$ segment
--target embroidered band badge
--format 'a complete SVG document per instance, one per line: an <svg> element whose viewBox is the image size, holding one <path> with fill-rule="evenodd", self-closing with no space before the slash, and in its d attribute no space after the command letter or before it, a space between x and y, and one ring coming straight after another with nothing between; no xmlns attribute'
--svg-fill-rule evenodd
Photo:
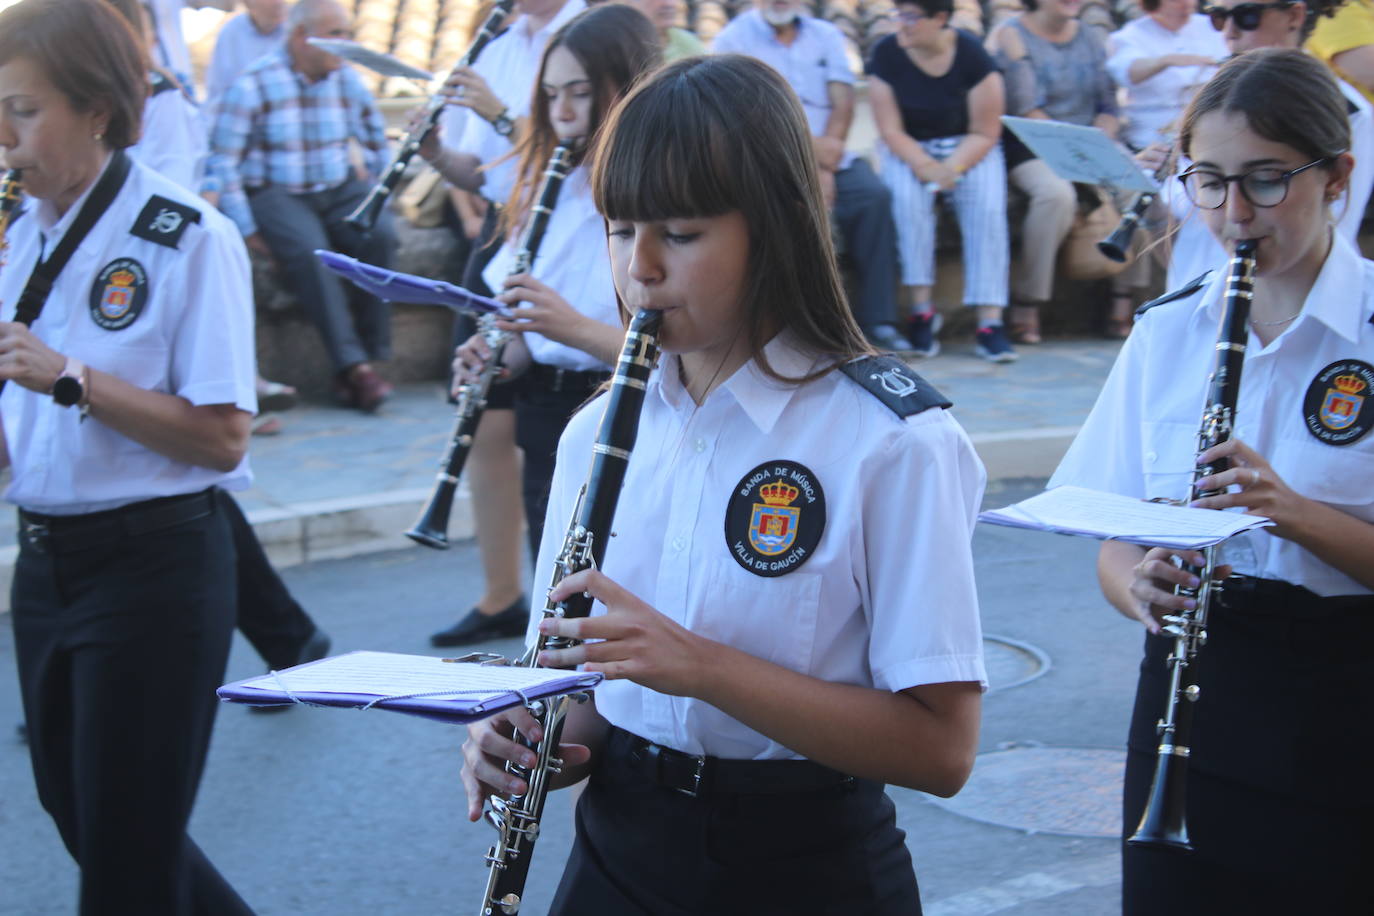
<svg viewBox="0 0 1374 916"><path fill-rule="evenodd" d="M106 265L97 275L90 293L90 314L96 324L105 329L113 331L122 330L132 324L144 308L148 293L148 282L146 271L138 261L130 258L119 258Z"/></svg>
<svg viewBox="0 0 1374 916"><path fill-rule="evenodd" d="M795 462L779 460L763 463L748 472L734 488L725 515L726 546L732 557L749 572L766 577L776 577L795 570L807 560L815 550L825 527L825 501L822 489L811 470Z"/></svg>
<svg viewBox="0 0 1374 916"><path fill-rule="evenodd" d="M1367 402L1374 389L1374 366L1360 360L1348 359L1331 363L1318 374L1309 386L1303 404L1304 421L1309 432L1320 441L1337 446L1349 445L1359 440L1374 426L1374 410L1367 410Z"/></svg>

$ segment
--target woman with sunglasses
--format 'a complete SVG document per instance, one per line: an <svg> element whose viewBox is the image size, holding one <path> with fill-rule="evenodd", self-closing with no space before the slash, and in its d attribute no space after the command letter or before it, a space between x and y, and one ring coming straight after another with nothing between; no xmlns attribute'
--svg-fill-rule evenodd
<svg viewBox="0 0 1374 916"><path fill-rule="evenodd" d="M1298 49L1318 18L1331 15L1342 0L1325 0L1257 2L1232 0L1217 0L1201 10L1221 34L1231 55L1266 48ZM1357 234L1374 181L1374 111L1358 90L1338 78L1337 85L1345 100L1352 138L1350 149L1356 164L1343 201L1331 209L1337 226L1353 242ZM1219 263L1223 254L1178 187L1166 187L1166 195L1178 225L1172 240L1166 289L1180 288ZM1163 162L1168 151L1161 145L1144 150L1139 160L1153 169ZM1178 163L1180 173L1190 166L1186 161Z"/></svg>
<svg viewBox="0 0 1374 916"><path fill-rule="evenodd" d="M1374 683L1368 676L1368 647L1374 638L1374 443L1374 268L1330 222L1331 204L1344 193L1354 168L1345 100L1325 66L1298 51L1270 48L1229 60L1192 103L1183 120L1179 144L1193 164L1180 178L1198 216L1228 254L1240 239L1256 239L1256 273L1235 428L1228 442L1194 455L1227 277L1223 252L1207 281L1162 298L1140 316L1092 412L1050 484L1075 484L1141 498L1188 496L1195 465L1227 458L1231 468L1197 483L1223 493L1193 504L1267 516L1275 525L1222 545L1221 576L1232 575L1208 609L1208 639L1195 671L1199 688L1187 768L1187 827L1194 852L1126 845L1123 854L1123 903L1127 915L1374 913L1374 888L1365 877L1374 855L1374 793L1368 776L1374 771ZM1197 584L1178 562L1199 563L1199 554L1106 542L1097 567L1104 595L1125 616L1145 625L1145 651L1128 745L1122 825L1128 835L1140 823L1160 740L1154 727L1166 704L1173 637L1161 634L1161 619L1191 605L1173 586Z"/></svg>

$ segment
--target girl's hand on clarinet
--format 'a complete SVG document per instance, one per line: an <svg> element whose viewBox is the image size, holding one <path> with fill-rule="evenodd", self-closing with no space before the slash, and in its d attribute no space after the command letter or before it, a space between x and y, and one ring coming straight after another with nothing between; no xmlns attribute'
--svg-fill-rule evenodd
<svg viewBox="0 0 1374 916"><path fill-rule="evenodd" d="M581 341L587 318L575 309L555 290L528 274L517 274L505 278L503 292L495 298L509 305L521 307L514 309L516 318L509 320L497 320L497 328L511 332L532 331L560 343L575 347Z"/></svg>
<svg viewBox="0 0 1374 916"><path fill-rule="evenodd" d="M1166 164L1172 148L1164 144L1155 143L1148 146L1138 152L1135 156L1135 160L1142 170L1151 173L1157 172Z"/></svg>
<svg viewBox="0 0 1374 916"><path fill-rule="evenodd" d="M1276 524L1267 530L1278 537L1291 538L1309 501L1294 492L1260 455L1238 438L1232 438L1198 455L1198 464L1206 464L1223 457L1229 459L1231 466L1228 470L1199 480L1198 487L1206 489L1228 489L1235 486L1239 490L1193 501L1191 505L1195 507L1222 509L1238 506L1245 508L1246 514L1262 516L1272 519Z"/></svg>
<svg viewBox="0 0 1374 916"><path fill-rule="evenodd" d="M458 386L476 382L491 355L491 349L482 334L475 334L457 348L451 366L455 397ZM498 377L504 376L507 372L504 368L499 372Z"/></svg>
<svg viewBox="0 0 1374 916"><path fill-rule="evenodd" d="M488 796L518 794L528 790L526 780L506 771L507 761L528 768L536 763L535 752L514 740L511 733L517 730L534 743L542 739L542 731L536 719L523 707L516 707L469 725L467 738L462 747L464 762L461 772L462 783L468 799L468 816L470 821L479 821ZM567 768L584 764L590 759L590 749L583 745L561 744L557 754Z"/></svg>
<svg viewBox="0 0 1374 916"><path fill-rule="evenodd" d="M1194 599L1174 594L1175 585L1196 588L1200 581L1175 560L1197 567L1202 566L1206 559L1201 551L1182 551L1156 547L1147 551L1140 563L1133 567L1130 593L1137 601L1135 615L1151 633L1160 634L1162 616L1197 607ZM1225 578L1231 571L1230 566L1220 566L1215 569L1216 578Z"/></svg>
<svg viewBox="0 0 1374 916"><path fill-rule="evenodd" d="M583 618L547 618L538 625L542 634L602 641L541 653L540 665L569 668L581 665L585 671L601 672L608 679L624 678L668 695L695 696L700 692L700 679L708 669L714 644L674 622L598 570L584 570L563 579L548 597L558 602L578 592L585 592L607 607L606 615Z"/></svg>
<svg viewBox="0 0 1374 916"><path fill-rule="evenodd" d="M506 105L495 95L484 78L474 70L468 67L457 67L450 75L442 91L452 104L468 108L487 121L491 121L507 109Z"/></svg>

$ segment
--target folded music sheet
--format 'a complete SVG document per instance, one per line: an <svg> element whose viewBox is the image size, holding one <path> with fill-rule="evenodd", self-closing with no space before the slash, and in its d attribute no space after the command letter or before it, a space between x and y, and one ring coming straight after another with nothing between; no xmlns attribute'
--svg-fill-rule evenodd
<svg viewBox="0 0 1374 916"><path fill-rule="evenodd" d="M591 689L603 679L600 673L449 661L439 657L368 651L356 651L220 686L216 693L224 701L257 706L299 704L360 709L386 709L457 723L474 721L534 699Z"/></svg>
<svg viewBox="0 0 1374 916"><path fill-rule="evenodd" d="M1274 525L1269 518L1235 512L1150 502L1122 495L1073 486L1060 486L1010 506L981 513L978 521L994 524L1104 540L1119 540L1142 545L1194 550L1220 543L1240 533Z"/></svg>

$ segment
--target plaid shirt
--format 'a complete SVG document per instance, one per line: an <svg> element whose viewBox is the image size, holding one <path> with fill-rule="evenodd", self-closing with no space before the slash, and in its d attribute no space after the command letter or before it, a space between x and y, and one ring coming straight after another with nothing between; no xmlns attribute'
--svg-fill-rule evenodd
<svg viewBox="0 0 1374 916"><path fill-rule="evenodd" d="M211 152L206 171L221 190L220 207L247 237L257 231L245 191L273 185L299 195L338 187L354 175L349 153L349 139L356 139L363 148L370 173L377 174L389 161L383 119L368 91L354 71L345 65L314 84L293 70L286 49L265 56L247 68L223 96L211 135Z"/></svg>

